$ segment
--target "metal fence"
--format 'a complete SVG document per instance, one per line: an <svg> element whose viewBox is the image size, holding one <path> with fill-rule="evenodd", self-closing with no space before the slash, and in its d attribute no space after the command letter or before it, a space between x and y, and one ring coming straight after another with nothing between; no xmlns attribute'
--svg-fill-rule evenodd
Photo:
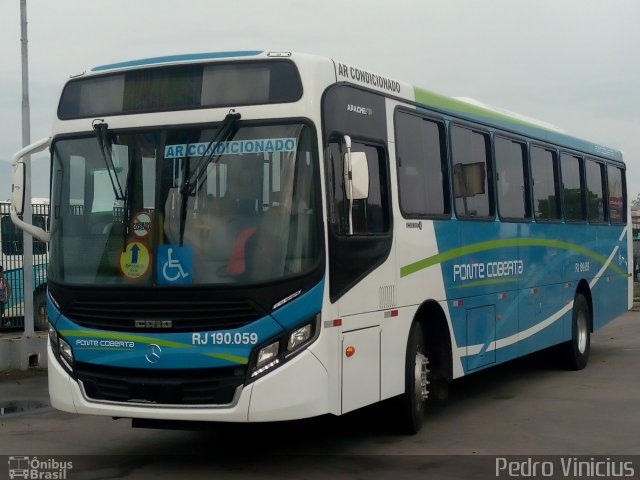
<svg viewBox="0 0 640 480"><path fill-rule="evenodd" d="M24 329L24 303L25 293L23 277L23 253L24 249L23 232L16 227L10 219L10 203L0 203L0 263L3 267L5 277L11 287L11 294L4 310L4 315L0 324L0 333L4 331L15 331ZM43 328L42 316L46 314L46 309L43 313L46 285L46 275L48 260L47 243L33 239L33 271L34 287L31 293L34 297L34 322L37 327ZM48 231L49 204L33 204L33 224Z"/></svg>

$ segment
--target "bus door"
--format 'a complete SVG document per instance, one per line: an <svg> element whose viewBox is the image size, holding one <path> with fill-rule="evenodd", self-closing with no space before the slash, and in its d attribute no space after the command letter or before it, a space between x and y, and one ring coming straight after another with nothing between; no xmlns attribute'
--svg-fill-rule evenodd
<svg viewBox="0 0 640 480"><path fill-rule="evenodd" d="M339 86L331 88L325 96L324 121L326 132L325 168L327 173L329 230L329 282L332 313L342 319L341 368L343 413L377 401L381 399L381 385L386 385L384 352L386 312L397 306L395 293L397 273L397 266L391 248L393 244L385 101L383 97L351 87ZM366 389L361 382L367 378Z"/></svg>

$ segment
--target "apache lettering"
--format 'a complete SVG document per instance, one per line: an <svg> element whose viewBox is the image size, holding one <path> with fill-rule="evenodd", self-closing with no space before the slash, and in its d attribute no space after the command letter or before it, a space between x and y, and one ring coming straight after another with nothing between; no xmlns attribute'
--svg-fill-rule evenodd
<svg viewBox="0 0 640 480"><path fill-rule="evenodd" d="M352 105L353 104L348 104L347 107L347 111L356 113L364 115L373 115L373 109L368 107Z"/></svg>

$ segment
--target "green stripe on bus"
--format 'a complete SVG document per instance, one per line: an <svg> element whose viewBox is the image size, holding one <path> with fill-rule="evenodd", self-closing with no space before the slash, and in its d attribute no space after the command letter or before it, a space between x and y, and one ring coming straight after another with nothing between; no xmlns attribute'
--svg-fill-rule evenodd
<svg viewBox="0 0 640 480"><path fill-rule="evenodd" d="M535 124L510 115L469 103L459 99L453 98L414 86L415 102L445 110L453 110L458 112L476 115L489 119L503 121L524 126L556 132L556 130L540 124Z"/></svg>
<svg viewBox="0 0 640 480"><path fill-rule="evenodd" d="M206 353L205 355L212 357L221 359L240 364L248 364L248 358L237 355L232 354L218 353Z"/></svg>
<svg viewBox="0 0 640 480"><path fill-rule="evenodd" d="M434 265L454 259L466 255L483 251L502 248L523 247L548 247L573 251L587 256L603 264L607 262L607 258L580 245L556 240L531 238L523 239L513 238L515 239L503 239L486 241L467 245L449 250L413 263L400 268L400 275L402 278ZM623 277L627 277L627 272L615 265L611 264L608 267Z"/></svg>

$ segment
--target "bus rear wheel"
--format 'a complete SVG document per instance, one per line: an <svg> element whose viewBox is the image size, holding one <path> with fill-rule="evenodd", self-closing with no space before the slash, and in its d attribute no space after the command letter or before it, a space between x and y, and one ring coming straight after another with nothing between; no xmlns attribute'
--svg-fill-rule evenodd
<svg viewBox="0 0 640 480"><path fill-rule="evenodd" d="M572 320L572 339L561 345L561 351L567 369L574 370L580 370L585 368L588 362L590 350L590 342L591 312L586 298L581 294L576 294L573 305Z"/></svg>
<svg viewBox="0 0 640 480"><path fill-rule="evenodd" d="M429 371L428 367L429 361L426 355L426 351L423 331L419 322L414 322L411 328L409 338L407 349L405 373L405 392L400 399L402 430L410 434L416 434L421 428L424 421L425 403L428 396L429 375Z"/></svg>

